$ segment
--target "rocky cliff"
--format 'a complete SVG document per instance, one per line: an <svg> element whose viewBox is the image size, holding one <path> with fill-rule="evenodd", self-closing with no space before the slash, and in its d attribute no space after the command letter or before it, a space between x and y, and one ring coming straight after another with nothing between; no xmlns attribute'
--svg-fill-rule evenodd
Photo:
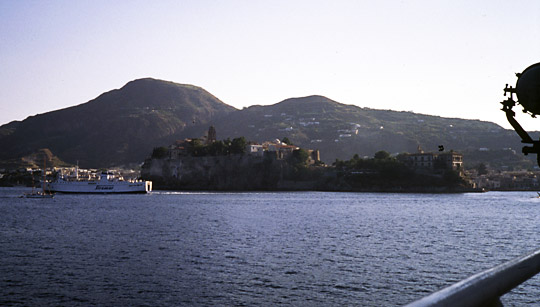
<svg viewBox="0 0 540 307"><path fill-rule="evenodd" d="M154 189L161 190L195 190L218 191L298 191L346 191L369 192L414 192L427 193L471 192L479 190L472 189L460 179L437 175L416 173L395 161L389 161L378 166L373 169L360 171L333 167L295 167L288 159L276 159L269 155L263 157L237 154L233 155L199 157L187 156L176 159L160 158L147 159L142 168L142 179L153 181Z"/></svg>
<svg viewBox="0 0 540 307"><path fill-rule="evenodd" d="M238 155L194 157L189 156L178 159L147 159L142 167L141 176L146 180L152 180L157 189L204 190L276 190L285 173L288 172L288 164L283 160L279 160L268 157L259 157L237 154Z"/></svg>

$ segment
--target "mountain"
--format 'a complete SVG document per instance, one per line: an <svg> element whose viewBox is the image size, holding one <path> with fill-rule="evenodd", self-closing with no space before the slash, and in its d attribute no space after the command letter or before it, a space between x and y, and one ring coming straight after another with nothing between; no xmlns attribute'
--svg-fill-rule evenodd
<svg viewBox="0 0 540 307"><path fill-rule="evenodd" d="M519 138L513 130L507 130L491 122L440 117L413 113L371 109L342 104L322 96L305 97L288 99L271 106L254 106L230 113L226 116L213 121L219 138L235 137L241 135L250 140L260 141L287 138L296 145L307 148L320 149L322 161L331 163L337 159L349 159L355 154L372 157L375 152L382 150L392 153L417 152L419 147L426 151L438 151L441 144L446 150L457 150L467 152L477 152L478 150L505 151L507 159L498 162L498 166L515 163L533 166L534 162L522 156L519 152L522 146ZM509 149L518 149L518 153Z"/></svg>
<svg viewBox="0 0 540 307"><path fill-rule="evenodd" d="M21 122L12 122L0 128L0 159L5 160L27 155L39 148L48 148L63 160L72 163L78 161L82 167L99 167L142 162L154 146L171 143L176 137L174 135L193 125L205 125L211 119L237 110L224 103L203 89L192 85L183 85L165 81L147 78L130 82L120 89L109 91L86 103L77 106L29 117Z"/></svg>
<svg viewBox="0 0 540 307"><path fill-rule="evenodd" d="M518 168L535 166L535 161L520 154L522 144L514 131L505 129L491 122L450 118L387 110L379 110L342 104L322 96L312 96L288 99L273 105L263 106L257 105L238 110L222 102L202 88L153 79L140 79L128 83L120 89L110 91L84 104L30 117L22 121L15 121L0 127L0 160L17 159L28 155L41 148L49 148L60 160L85 167L109 167L141 162L150 155L154 147L168 145L179 139L202 137L212 124L216 129L218 139L234 138L242 136L249 140L260 142L288 137L294 144L305 148L320 149L322 161L331 163L338 159L349 159L355 154L372 157L375 152L383 150L393 153L416 152L419 147L426 151L437 151L442 144L445 150L456 150L464 153L467 168L484 161L498 168Z"/></svg>

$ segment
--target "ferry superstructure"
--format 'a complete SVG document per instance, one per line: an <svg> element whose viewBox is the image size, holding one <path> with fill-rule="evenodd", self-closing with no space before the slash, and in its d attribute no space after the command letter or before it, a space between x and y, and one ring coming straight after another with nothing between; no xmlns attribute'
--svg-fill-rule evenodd
<svg viewBox="0 0 540 307"><path fill-rule="evenodd" d="M152 181L134 180L125 180L109 172L102 172L98 179L81 179L77 176L74 178L67 178L63 176L59 176L58 179L48 183L48 188L51 192L70 193L95 193L99 194L118 193L149 193L152 189Z"/></svg>

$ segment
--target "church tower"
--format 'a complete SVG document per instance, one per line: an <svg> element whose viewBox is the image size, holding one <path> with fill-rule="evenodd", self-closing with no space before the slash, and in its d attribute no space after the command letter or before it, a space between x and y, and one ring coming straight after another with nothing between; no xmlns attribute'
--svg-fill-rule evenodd
<svg viewBox="0 0 540 307"><path fill-rule="evenodd" d="M210 144L216 141L216 128L215 130L214 126L210 126L209 131L208 129L207 141L206 139L207 144Z"/></svg>

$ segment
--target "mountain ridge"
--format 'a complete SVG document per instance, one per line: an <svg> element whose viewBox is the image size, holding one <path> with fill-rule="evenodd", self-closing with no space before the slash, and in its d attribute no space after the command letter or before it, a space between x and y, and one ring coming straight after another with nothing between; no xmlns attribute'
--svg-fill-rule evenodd
<svg viewBox="0 0 540 307"><path fill-rule="evenodd" d="M72 162L79 160L82 166L95 164L107 166L118 163L131 163L145 158L140 151L147 151L149 146L156 146L163 142L172 142L171 136L191 125L207 123L213 117L231 112L237 109L222 102L202 88L149 78L132 80L121 88L108 91L89 101L75 106L31 116L20 122L13 122L0 127L0 159L7 159L26 155L38 148L47 148L67 161Z"/></svg>
<svg viewBox="0 0 540 307"><path fill-rule="evenodd" d="M492 122L420 114L407 111L379 110L344 104L320 95L314 95L286 99L272 105L253 105L239 110L223 102L202 88L197 86L150 78L143 78L128 82L121 88L108 91L89 101L78 105L29 117L22 121L13 121L0 127L0 160L24 156L40 148L48 148L62 160L72 164L79 160L81 167L103 167L142 162L156 146L167 146L177 140L203 136L211 125L215 126L219 139L232 138L243 136L250 140L260 142L287 137L300 147L320 149L323 161L330 163L337 159L349 159L355 154L370 156L379 149L393 153L414 152L420 147L427 151L435 151L443 144L445 148L463 151L477 150L482 147L495 149L510 148L517 149L521 147L520 141L513 130L507 130ZM523 156L515 155L515 159L523 160Z"/></svg>
<svg viewBox="0 0 540 307"><path fill-rule="evenodd" d="M437 151L440 144L449 149L462 150L483 147L499 148L506 147L520 148L519 138L515 138L515 132L504 129L495 123L472 120L426 115L403 111L380 110L342 104L322 96L309 96L300 98L288 99L271 106L254 106L231 113L213 122L219 135L223 138L242 135L251 140L258 141L286 137L302 147L319 148L324 161L331 162L337 159L348 159L356 153L369 156L380 149L393 153L405 152L416 152L419 146L428 151ZM232 121L236 125L228 125Z"/></svg>

